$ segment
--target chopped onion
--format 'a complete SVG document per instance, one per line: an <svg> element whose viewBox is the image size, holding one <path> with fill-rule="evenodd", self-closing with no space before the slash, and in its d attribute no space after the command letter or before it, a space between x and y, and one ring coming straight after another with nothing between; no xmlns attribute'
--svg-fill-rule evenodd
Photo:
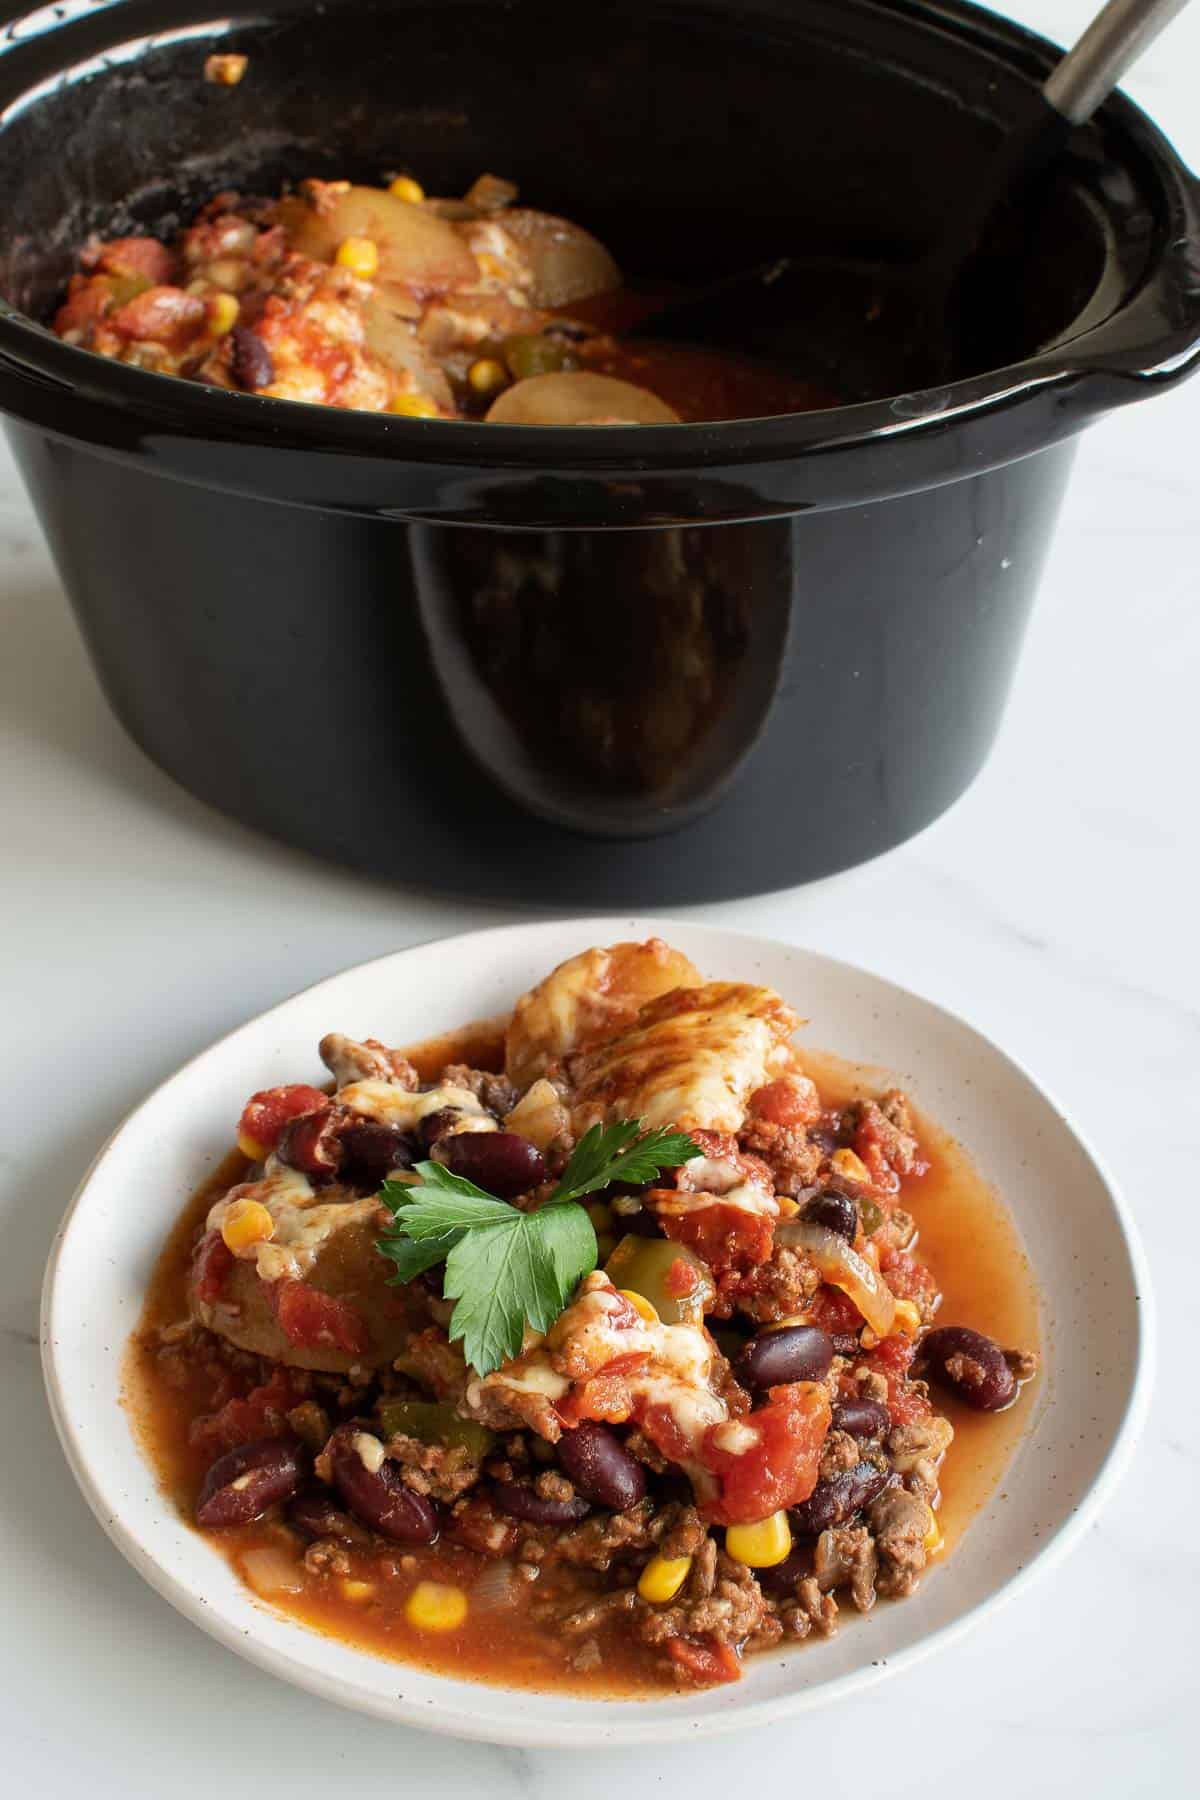
<svg viewBox="0 0 1200 1800"><path fill-rule="evenodd" d="M474 1584L472 1591L472 1600L476 1608L499 1609L515 1605L518 1597L519 1587L512 1561L501 1557L487 1566Z"/></svg>
<svg viewBox="0 0 1200 1800"><path fill-rule="evenodd" d="M841 1289L853 1302L873 1332L880 1338L890 1336L894 1325L895 1299L879 1272L842 1237L830 1230L814 1223L796 1220L776 1228L775 1241L810 1255L825 1281Z"/></svg>
<svg viewBox="0 0 1200 1800"><path fill-rule="evenodd" d="M245 1575L252 1588L261 1596L268 1597L282 1593L295 1593L302 1590L304 1583L304 1569L294 1556L278 1548L265 1547L246 1551L241 1560Z"/></svg>

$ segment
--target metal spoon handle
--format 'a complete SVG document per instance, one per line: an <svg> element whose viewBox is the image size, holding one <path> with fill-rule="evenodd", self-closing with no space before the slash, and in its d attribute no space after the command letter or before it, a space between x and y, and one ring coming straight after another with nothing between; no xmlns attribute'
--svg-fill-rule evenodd
<svg viewBox="0 0 1200 1800"><path fill-rule="evenodd" d="M1048 77L1042 89L1044 100L1073 125L1080 125L1090 118L1142 52L1186 5L1188 0L1110 0Z"/></svg>

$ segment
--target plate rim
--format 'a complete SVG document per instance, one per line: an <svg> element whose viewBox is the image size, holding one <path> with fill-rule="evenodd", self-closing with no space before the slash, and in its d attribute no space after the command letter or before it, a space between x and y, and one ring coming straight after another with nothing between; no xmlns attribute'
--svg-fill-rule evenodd
<svg viewBox="0 0 1200 1800"><path fill-rule="evenodd" d="M740 1731L806 1713L861 1692L959 1641L997 1610L1057 1567L1074 1549L1128 1468L1148 1416L1157 1352L1157 1310L1148 1262L1132 1212L1106 1161L1055 1094L1026 1064L962 1015L904 982L806 943L704 920L609 914L576 917L568 914L430 935L412 944L335 969L242 1020L177 1066L121 1117L88 1163L55 1230L42 1283L39 1332L43 1378L52 1422L73 1478L100 1527L137 1574L185 1618L238 1656L290 1685L363 1714L443 1735L516 1747L594 1746L673 1741ZM900 1649L818 1683L718 1711L697 1711L701 1694L638 1698L647 1718L605 1722L604 1700L578 1696L578 1714L560 1724L541 1721L534 1739L519 1717L477 1720L456 1701L444 1708L404 1697L370 1693L340 1676L310 1666L220 1615L144 1548L133 1528L106 1507L67 1406L53 1327L56 1284L64 1247L84 1197L107 1158L151 1103L247 1029L258 1026L329 985L438 945L577 929L581 944L616 940L608 934L663 935L700 931L780 951L812 956L848 976L865 975L968 1033L1034 1089L1087 1157L1107 1194L1130 1264L1138 1344L1128 1396L1097 1474L1077 1506L1000 1586L962 1614ZM539 1691L478 1682L481 1693L517 1695ZM297 1621L295 1631L321 1638ZM419 1671L436 1682L438 1671ZM288 1617L264 1607L265 1616Z"/></svg>

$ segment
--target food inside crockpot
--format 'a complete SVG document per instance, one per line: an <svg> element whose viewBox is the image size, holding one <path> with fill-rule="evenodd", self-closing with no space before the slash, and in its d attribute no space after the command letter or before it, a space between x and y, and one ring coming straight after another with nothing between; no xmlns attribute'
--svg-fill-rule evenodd
<svg viewBox="0 0 1200 1800"><path fill-rule="evenodd" d="M941 1319L942 1279L915 1247L935 1148L901 1092L823 1093L791 1043L797 1016L770 988L704 978L685 956L655 939L581 952L520 998L508 1022L457 1059L447 1045L412 1054L332 1033L318 1046L331 1083L269 1087L248 1098L237 1128L240 1163L201 1196L162 1258L136 1347L134 1392L165 1482L258 1594L354 1642L487 1677L620 1690L731 1682L755 1652L836 1629L841 1613L912 1594L943 1542L939 1513L957 1422L969 1464L1036 1365L957 1316ZM957 1194L953 1253L970 1242ZM994 1265L975 1291L995 1292Z"/></svg>
<svg viewBox="0 0 1200 1800"><path fill-rule="evenodd" d="M278 200L220 192L172 243L129 236L88 244L53 324L62 339L135 366L237 391L416 418L479 418L518 424L625 424L756 416L828 405L833 397L781 370L737 356L646 342L627 334L661 297L626 287L611 253L581 225L516 204L517 188L496 176L482 175L461 201L432 198L407 174L382 187L309 179Z"/></svg>

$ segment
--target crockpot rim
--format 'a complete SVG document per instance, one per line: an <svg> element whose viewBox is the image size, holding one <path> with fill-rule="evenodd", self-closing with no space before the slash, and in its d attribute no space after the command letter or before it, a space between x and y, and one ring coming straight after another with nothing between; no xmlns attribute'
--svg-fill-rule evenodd
<svg viewBox="0 0 1200 1800"><path fill-rule="evenodd" d="M1070 387L1097 377L1105 406L1182 377L1200 366L1200 184L1164 135L1135 103L1118 90L1096 115L1150 164L1167 210L1159 248L1140 283L1110 315L1074 337L1063 337L1020 361L928 389L835 407L746 419L635 426L519 426L459 420L422 420L228 391L125 365L60 340L47 327L0 299L0 372L48 391L135 423L140 445L177 439L387 462L406 457L451 469L490 466L498 472L562 475L703 467L763 464L944 431L1054 384ZM1049 67L1062 52L1052 41L969 0L869 0L871 7L933 23L1018 68ZM36 43L71 41L73 25L119 21L126 0L108 0L86 14L70 14L39 32ZM186 30L194 36L211 23L211 42L256 22L252 7L242 17L197 21ZM45 82L7 87L0 55L0 106L11 106ZM6 33L48 9L40 7L7 18ZM147 36L164 42L178 33L166 27ZM300 10L304 0L285 0L285 11ZM76 65L65 57L56 63L60 73ZM64 418L60 435L73 436Z"/></svg>

